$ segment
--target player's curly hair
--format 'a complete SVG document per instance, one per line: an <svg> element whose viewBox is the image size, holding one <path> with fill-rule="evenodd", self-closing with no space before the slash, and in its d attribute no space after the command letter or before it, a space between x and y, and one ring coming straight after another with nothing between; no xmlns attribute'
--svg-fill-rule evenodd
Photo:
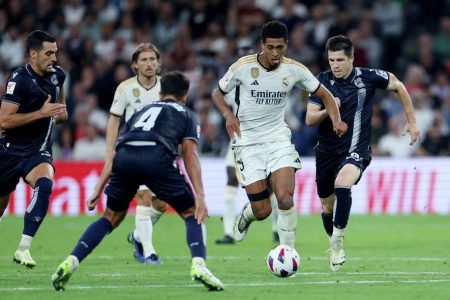
<svg viewBox="0 0 450 300"><path fill-rule="evenodd" d="M176 70L164 74L161 78L161 89L160 93L163 95L171 95L175 96L177 100L184 96L188 93L190 83L186 76L181 72Z"/></svg>
<svg viewBox="0 0 450 300"><path fill-rule="evenodd" d="M288 31L287 26L283 23L277 20L273 20L264 24L261 29L260 36L262 42L265 43L267 38L282 38L286 41L288 41Z"/></svg>
<svg viewBox="0 0 450 300"><path fill-rule="evenodd" d="M33 30L28 36L26 40L26 47L27 53L31 51L32 50L36 51L40 51L43 47L43 43L46 42L55 43L56 41L55 37L44 31L40 30Z"/></svg>
<svg viewBox="0 0 450 300"><path fill-rule="evenodd" d="M158 68L157 73L159 73L160 69L160 53L156 46L150 43L142 43L138 45L132 55L132 63L136 63L140 54L143 52L147 51L151 51L155 53L158 63ZM133 66L133 70L137 73L137 68L136 70Z"/></svg>
<svg viewBox="0 0 450 300"><path fill-rule="evenodd" d="M353 44L351 40L346 36L342 35L337 35L339 36L334 36L329 38L326 43L326 49L327 53L329 51L334 52L343 50L345 55L348 57L352 56L354 52Z"/></svg>

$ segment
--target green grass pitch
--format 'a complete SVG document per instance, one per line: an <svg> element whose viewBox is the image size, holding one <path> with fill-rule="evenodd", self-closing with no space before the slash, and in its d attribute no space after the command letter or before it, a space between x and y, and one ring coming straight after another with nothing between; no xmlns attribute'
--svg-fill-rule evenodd
<svg viewBox="0 0 450 300"><path fill-rule="evenodd" d="M222 225L218 217L212 217L207 220L208 236L208 268L225 283L225 292L208 292L206 288L190 279L190 258L185 238L185 227L181 219L173 215L165 215L154 228L154 244L163 261L161 266L141 265L135 262L132 256L132 246L126 242L126 235L134 227L134 216L128 216L117 230L105 238L101 245L83 262L73 275L64 292L55 292L49 280L57 266L70 252L83 231L97 217L47 217L32 244L31 252L38 265L32 271L12 262L12 258L21 234L23 219L19 217L3 217L0 227L0 300L25 299L81 299L85 300L142 299L249 299L378 299L434 299L450 299L450 217L434 215L388 216L384 215L352 216L344 244L347 255L347 261L341 271L333 274L329 271L326 254L329 242L322 228L320 215L299 217L296 247L301 257L300 269L295 277L282 279L271 275L266 266L266 255L273 246L269 220L252 224L246 240L233 246L214 245L214 239L222 235Z"/></svg>

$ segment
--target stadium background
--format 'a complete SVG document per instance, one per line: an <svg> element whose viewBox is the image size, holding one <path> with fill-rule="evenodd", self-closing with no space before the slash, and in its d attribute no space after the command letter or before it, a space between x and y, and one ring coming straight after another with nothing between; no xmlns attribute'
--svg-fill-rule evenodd
<svg viewBox="0 0 450 300"><path fill-rule="evenodd" d="M405 120L399 102L389 93L378 92L373 121L372 146L375 158L363 180L354 190L355 202L353 213L450 213L449 183L450 175L449 149L450 105L450 1L365 1L361 0L341 1L247 0L243 1L199 0L160 1L82 0L55 1L47 0L29 1L0 1L0 91L4 91L9 72L26 62L24 40L29 32L35 29L44 29L57 37L59 63L68 73L65 87L70 121L54 130L54 153L57 171L50 212L57 215L85 213L84 201L92 189L100 170L105 148L105 134L109 108L118 83L132 75L129 59L136 45L142 42L153 42L161 50L161 73L175 69L183 70L191 81L188 105L200 116L202 132L199 148L203 166L207 201L213 214L220 215L226 179L223 158L228 142L222 118L212 104L210 95L218 80L237 57L237 49L250 46L257 52L260 26L269 19L279 19L286 23L290 31L290 41L286 56L296 59L310 68L314 74L328 68L323 46L329 35L344 34L349 35L355 44L355 66L385 69L395 73L405 84L413 100L418 125L422 132L422 141L413 147L409 147L409 137L399 135ZM313 146L316 140L316 128L305 127L304 120L307 95L295 89L290 98L287 120L293 131L293 141L303 160L304 170L297 173L296 205L299 212L305 214L319 212L314 186ZM32 191L21 182L11 201L7 214L22 214ZM240 202L245 201L245 195L240 193Z"/></svg>

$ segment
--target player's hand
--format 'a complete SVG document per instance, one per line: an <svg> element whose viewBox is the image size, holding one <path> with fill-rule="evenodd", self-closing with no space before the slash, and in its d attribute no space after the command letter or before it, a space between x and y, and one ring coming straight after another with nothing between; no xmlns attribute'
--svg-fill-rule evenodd
<svg viewBox="0 0 450 300"><path fill-rule="evenodd" d="M51 97L49 94L48 97L39 111L41 114L42 118L56 117L57 116L62 114L66 112L66 106L65 104L55 103L51 103Z"/></svg>
<svg viewBox="0 0 450 300"><path fill-rule="evenodd" d="M348 126L345 122L341 121L334 124L333 125L333 129L336 134L340 137L341 137L346 133L348 129Z"/></svg>
<svg viewBox="0 0 450 300"><path fill-rule="evenodd" d="M420 140L420 131L415 123L413 124L411 124L407 123L404 128L402 135L403 136L407 134L405 133L409 133L411 138L410 144L408 145L413 145L416 141Z"/></svg>
<svg viewBox="0 0 450 300"><path fill-rule="evenodd" d="M202 224L208 215L208 210L204 199L204 195L198 195L196 196L195 211L195 219L196 219L198 224Z"/></svg>
<svg viewBox="0 0 450 300"><path fill-rule="evenodd" d="M96 206L100 198L101 194L101 192L95 191L94 194L91 195L86 202L87 208L88 206L89 211L92 211Z"/></svg>
<svg viewBox="0 0 450 300"><path fill-rule="evenodd" d="M226 125L227 132L232 142L235 143L236 139L236 134L239 138L241 137L240 126L240 122L238 118L234 115L232 114L230 114L225 117Z"/></svg>

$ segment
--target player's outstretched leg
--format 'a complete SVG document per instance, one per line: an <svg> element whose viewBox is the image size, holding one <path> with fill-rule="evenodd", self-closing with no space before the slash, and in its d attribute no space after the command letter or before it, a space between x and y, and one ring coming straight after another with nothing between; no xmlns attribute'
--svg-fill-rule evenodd
<svg viewBox="0 0 450 300"><path fill-rule="evenodd" d="M243 241L246 236L250 225L256 218L253 213L250 203L246 203L242 209L235 223L234 228L234 239L237 241Z"/></svg>
<svg viewBox="0 0 450 300"><path fill-rule="evenodd" d="M56 291L64 291L65 289L65 285L68 281L75 270L78 267L79 263L77 257L70 255L60 264L55 272L52 276L52 284Z"/></svg>
<svg viewBox="0 0 450 300"><path fill-rule="evenodd" d="M205 244L206 228L203 224L198 224L196 219L191 215L186 217L185 221L186 227L186 237L188 246L189 246L192 259L192 263L190 273L192 279L200 282L206 286L210 291L221 291L224 287L221 281L216 277L207 269L205 261L206 255L206 246Z"/></svg>

